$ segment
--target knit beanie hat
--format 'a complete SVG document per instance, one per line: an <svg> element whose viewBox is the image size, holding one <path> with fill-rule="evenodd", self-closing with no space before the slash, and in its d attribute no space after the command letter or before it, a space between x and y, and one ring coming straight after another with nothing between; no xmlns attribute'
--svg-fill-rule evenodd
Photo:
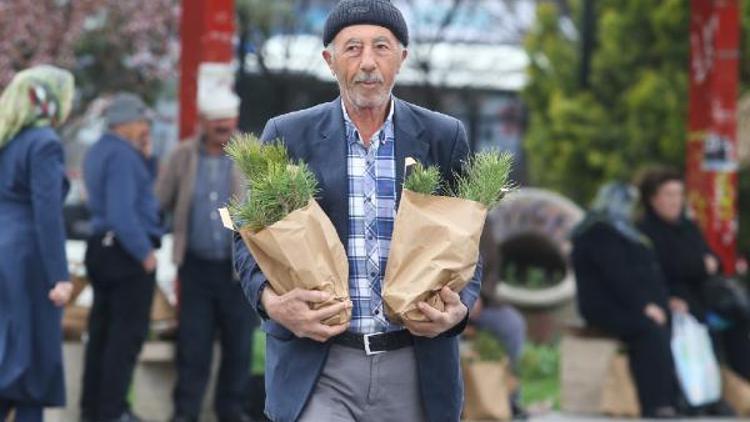
<svg viewBox="0 0 750 422"><path fill-rule="evenodd" d="M339 32L346 27L359 24L369 24L381 26L389 29L404 46L408 45L409 38L407 25L401 12L388 0L342 0L336 5L327 18L324 29L323 38L323 46L328 46Z"/></svg>

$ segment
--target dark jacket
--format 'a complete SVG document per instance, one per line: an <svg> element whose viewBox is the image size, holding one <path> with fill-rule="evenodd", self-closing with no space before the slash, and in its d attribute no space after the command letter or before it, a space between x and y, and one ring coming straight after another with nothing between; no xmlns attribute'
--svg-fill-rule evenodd
<svg viewBox="0 0 750 422"><path fill-rule="evenodd" d="M274 118L268 122L262 136L263 140L283 139L291 158L305 161L317 177L320 190L319 203L334 225L342 242L346 248L349 228L347 165L347 149L341 99L332 102ZM265 411L274 422L288 422L297 420L316 384L326 360L331 343L319 343L309 339L301 339L272 320L264 319L261 326L267 334L266 375L267 402ZM456 119L424 109L397 99L394 112L397 186L402 186L405 157L412 157L426 165L438 165L446 179L450 180L468 154L468 146L463 125ZM458 326L436 339L417 338L415 345L422 399L429 421L459 421L463 400L463 385L460 373L457 335L463 330L466 320ZM259 291L266 279L238 235L236 241L236 266L249 302L258 308ZM480 290L481 263L472 281L460 294L464 304L471 310Z"/></svg>
<svg viewBox="0 0 750 422"><path fill-rule="evenodd" d="M704 261L704 256L712 253L696 224L686 218L682 218L676 223L668 223L657 216L652 212L648 212L640 223L639 227L651 240L661 266L664 272L670 296L679 297L687 302L691 312L700 320L705 320L705 305L702 292L705 283L708 278Z"/></svg>
<svg viewBox="0 0 750 422"><path fill-rule="evenodd" d="M113 230L116 238L128 254L138 262L142 262L153 249L153 246L163 234L163 229L160 224L159 207L154 191L156 166L154 160L146 160L130 143L108 132L88 150L83 167L85 183L89 197L88 203L92 216L92 230L95 235L100 235Z"/></svg>
<svg viewBox="0 0 750 422"><path fill-rule="evenodd" d="M598 223L573 238L573 248L572 257L576 278L579 310L589 325L601 328L617 336L626 337L636 334L649 322L642 312L649 302L658 305L666 311L668 298L664 278L653 250L647 244L626 237L606 223Z"/></svg>
<svg viewBox="0 0 750 422"><path fill-rule="evenodd" d="M64 404L65 396L62 357L61 309L54 306L47 296L56 282L69 280L65 251L65 239L62 206L68 187L64 174L63 149L58 137L50 127L25 129L0 150L0 401L4 399L34 405L59 406Z"/></svg>

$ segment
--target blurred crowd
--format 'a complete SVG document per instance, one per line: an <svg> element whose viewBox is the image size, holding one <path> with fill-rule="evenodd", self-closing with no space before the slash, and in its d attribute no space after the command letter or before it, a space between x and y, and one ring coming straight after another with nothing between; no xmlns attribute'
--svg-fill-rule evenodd
<svg viewBox="0 0 750 422"><path fill-rule="evenodd" d="M700 397L700 391L718 386L718 371L692 374L683 369L696 362L704 367L715 358L746 381L750 381L750 311L745 290L737 279L724 277L720 262L711 250L696 224L685 211L685 185L681 174L670 168L652 167L638 177L637 187L622 183L612 183L602 186L585 220L574 230L572 259L576 275L579 309L587 324L607 335L619 338L625 345L643 416L657 418L670 418L680 416L730 416L734 411L714 393ZM709 332L710 342L695 341L685 348L681 348L686 324Z"/></svg>
<svg viewBox="0 0 750 422"><path fill-rule="evenodd" d="M82 421L139 421L127 401L136 361L148 332L157 265L155 254L168 227L173 233L173 260L179 271L179 304L176 365L178 377L173 391L174 421L197 421L210 375L215 337L221 342L221 355L214 407L219 421L236 422L251 421L245 409L250 367L253 315L232 268L232 235L224 228L216 210L245 191L242 177L222 149L236 131L240 101L229 89L198 100L200 124L198 136L180 143L160 168L153 154L150 111L141 98L131 93L115 94L103 113L107 128L99 140L88 150L82 167L92 227L85 254L86 273L93 290L93 303L89 315L80 407ZM0 421L12 413L18 422L43 420L43 408L66 404L61 341L61 310L73 291L65 255L65 234L62 205L70 185L65 176L62 144L55 130L67 120L74 95L74 79L68 71L50 66L40 66L18 73L0 96L0 220L4 227L0 245Z"/></svg>

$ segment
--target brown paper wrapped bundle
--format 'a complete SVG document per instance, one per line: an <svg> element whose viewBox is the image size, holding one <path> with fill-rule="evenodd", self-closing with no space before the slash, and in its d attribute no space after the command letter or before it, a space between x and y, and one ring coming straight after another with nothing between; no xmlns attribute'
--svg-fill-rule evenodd
<svg viewBox="0 0 750 422"><path fill-rule="evenodd" d="M395 221L388 261L384 281L383 297L386 314L392 322L403 324L404 320L419 321L428 320L417 307L419 302L424 302L442 312L445 306L439 292L445 285L458 293L468 284L474 275L479 255L479 241L489 208L499 201L506 191L511 162L510 157L495 153L485 153L466 163L464 176L459 177L453 196L440 196L429 194L438 190L440 184L439 171L435 168L424 168L417 164L406 172L407 177Z"/></svg>
<svg viewBox="0 0 750 422"><path fill-rule="evenodd" d="M391 321L402 324L404 319L416 321L426 321L425 317L417 307L417 303L424 302L441 311L445 308L439 292L445 285L457 292L465 287L474 274L478 258L478 245L488 209L480 203L463 199L420 194L407 190L403 190L398 212L395 220L388 262L386 269L383 294L386 314Z"/></svg>
<svg viewBox="0 0 750 422"><path fill-rule="evenodd" d="M319 309L349 299L348 278L348 261L346 253L334 226L313 197L318 188L316 178L303 163L290 163L286 155L286 151L280 143L264 144L252 135L243 135L233 139L227 149L249 180L248 199L243 202L236 202L231 205L231 217L225 209L222 213L222 217L230 228L238 227L238 231L275 293L282 295L297 288L327 292L333 296L329 301L313 305L313 309ZM351 320L351 309L347 309L323 321L326 325L339 325Z"/></svg>

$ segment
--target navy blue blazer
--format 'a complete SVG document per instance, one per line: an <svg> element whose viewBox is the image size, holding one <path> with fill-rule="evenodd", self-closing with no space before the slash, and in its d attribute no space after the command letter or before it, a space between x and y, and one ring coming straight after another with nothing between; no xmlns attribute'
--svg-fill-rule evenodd
<svg viewBox="0 0 750 422"><path fill-rule="evenodd" d="M331 342L323 343L297 337L281 325L267 318L259 307L259 292L266 279L239 236L235 236L235 264L244 292L263 319L262 328L267 334L266 373L266 413L274 422L292 422L299 417L313 390L327 358ZM265 141L282 139L291 158L307 163L318 179L320 191L318 201L333 223L346 249L348 242L348 213L347 150L343 112L340 98L328 103L276 117L268 121L261 138ZM438 165L445 179L450 182L470 152L464 128L457 119L396 99L394 116L397 186L402 186L405 157L413 157L425 165ZM434 339L418 337L415 346L422 399L428 419L433 422L443 421L454 422L459 420L463 402L463 384L460 371L457 335L465 328L465 320L450 331ZM479 295L481 275L481 262L470 284L460 294L463 302L470 310Z"/></svg>

